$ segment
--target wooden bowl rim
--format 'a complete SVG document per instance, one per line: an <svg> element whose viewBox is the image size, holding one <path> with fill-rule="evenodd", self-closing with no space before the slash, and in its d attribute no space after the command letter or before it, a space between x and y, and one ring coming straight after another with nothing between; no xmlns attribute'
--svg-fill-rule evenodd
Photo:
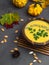
<svg viewBox="0 0 49 65"><path fill-rule="evenodd" d="M25 23L22 29L22 33L25 39L29 42L34 45L45 45L49 43L49 39L47 42L43 43L39 43L33 42L28 38L27 37L25 34L24 30L26 26L29 22L26 23ZM43 18L36 18L30 21L30 22L36 20L41 20L46 22L49 23L49 21L48 21Z"/></svg>

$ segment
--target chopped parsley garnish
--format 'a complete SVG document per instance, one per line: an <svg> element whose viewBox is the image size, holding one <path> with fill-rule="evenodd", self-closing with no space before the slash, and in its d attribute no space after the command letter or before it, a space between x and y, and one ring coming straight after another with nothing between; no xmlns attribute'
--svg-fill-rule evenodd
<svg viewBox="0 0 49 65"><path fill-rule="evenodd" d="M48 37L48 33L44 30L39 29L36 33L36 29L32 29L31 27L28 27L28 31L29 30L31 34L33 34L35 40L37 40L41 37L44 37L42 38L47 37Z"/></svg>

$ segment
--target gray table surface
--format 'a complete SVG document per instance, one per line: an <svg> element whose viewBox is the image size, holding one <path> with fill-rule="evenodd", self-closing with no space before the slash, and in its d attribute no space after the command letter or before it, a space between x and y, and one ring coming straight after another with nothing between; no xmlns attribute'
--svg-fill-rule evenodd
<svg viewBox="0 0 49 65"><path fill-rule="evenodd" d="M15 44L14 45L13 40L15 40L15 37L20 35L21 34L21 30L24 24L28 19L30 17L32 17L28 15L27 12L26 12L29 5L30 4L32 3L31 0L28 2L27 6L23 7L25 8L19 9L17 8L12 5L11 0L0 0L0 15L1 15L8 12L16 12L17 11L21 17L22 18L24 19L24 22L22 22L18 25L15 25L13 29L9 29L7 30L4 26L5 32L1 32L0 30L0 40L2 40L4 35L5 35L5 34L9 36L8 41L8 42L4 44L0 44L0 65L27 65L34 60L33 56L28 54L30 50L19 47ZM38 56L42 61L42 63L40 64L36 62L36 63L33 64L36 65L49 65L49 56L44 55L36 52ZM20 54L19 58L15 59L12 58L10 53L8 52L12 49L16 47L18 47L20 52ZM43 17L48 20L49 20L49 7L47 7L42 13L39 17ZM19 31L18 35L17 33L16 35L14 32L17 28ZM0 25L0 28L4 27Z"/></svg>

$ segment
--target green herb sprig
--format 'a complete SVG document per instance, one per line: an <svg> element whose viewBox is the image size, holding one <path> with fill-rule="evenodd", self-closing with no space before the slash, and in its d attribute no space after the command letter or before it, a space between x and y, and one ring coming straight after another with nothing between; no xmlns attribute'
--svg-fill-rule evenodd
<svg viewBox="0 0 49 65"><path fill-rule="evenodd" d="M18 22L20 18L18 14L19 13L8 13L6 14L5 14L1 16L3 18L0 18L0 24L2 25L6 24L6 23L10 25L11 24L15 21L17 21Z"/></svg>
<svg viewBox="0 0 49 65"><path fill-rule="evenodd" d="M41 37L48 37L48 33L44 30L39 29L36 33L36 29L32 29L31 27L28 27L28 30L31 31L29 32L33 34L35 40L37 40Z"/></svg>

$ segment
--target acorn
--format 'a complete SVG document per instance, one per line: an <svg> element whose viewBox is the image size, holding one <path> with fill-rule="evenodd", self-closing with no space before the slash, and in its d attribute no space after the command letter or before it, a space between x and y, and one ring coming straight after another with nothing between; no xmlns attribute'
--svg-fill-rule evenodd
<svg viewBox="0 0 49 65"><path fill-rule="evenodd" d="M20 54L20 53L18 49L19 48L14 48L14 49L10 51L12 55L13 58L18 58Z"/></svg>

